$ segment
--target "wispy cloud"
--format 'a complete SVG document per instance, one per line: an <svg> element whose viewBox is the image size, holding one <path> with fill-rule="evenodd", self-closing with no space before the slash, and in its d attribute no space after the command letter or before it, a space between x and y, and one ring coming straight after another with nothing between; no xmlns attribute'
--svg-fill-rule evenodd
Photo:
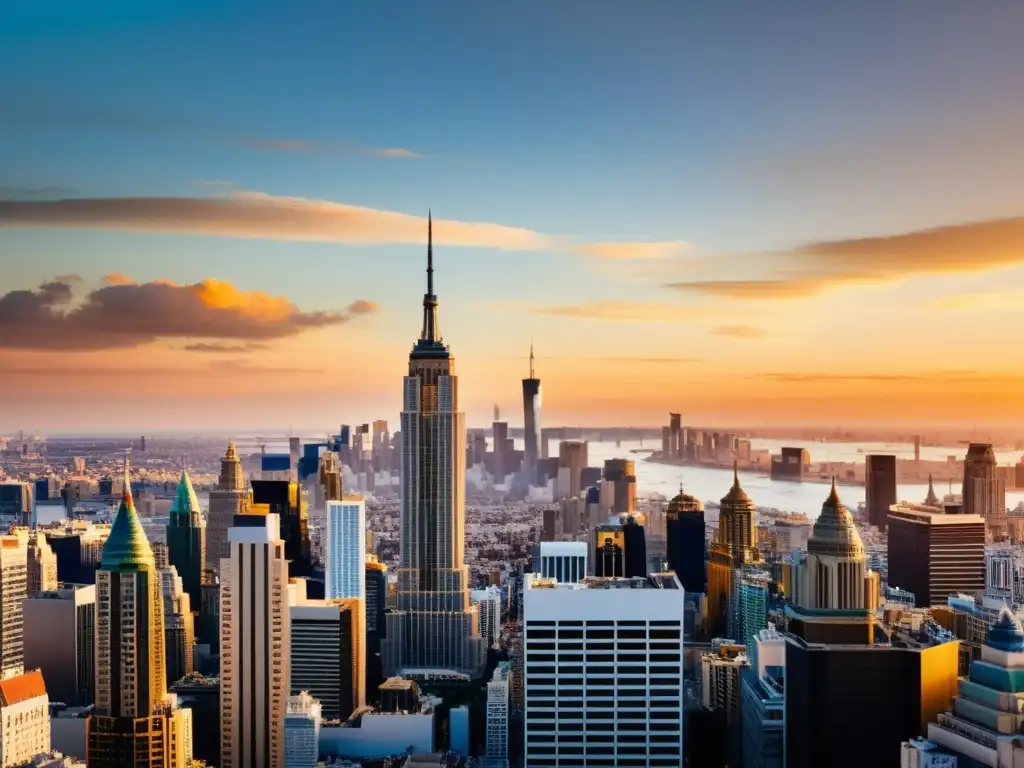
<svg viewBox="0 0 1024 768"><path fill-rule="evenodd" d="M630 259L645 260L664 259L679 256L689 247L685 241L669 241L667 242L617 242L588 244L576 246L574 250L584 254L604 259Z"/></svg>
<svg viewBox="0 0 1024 768"><path fill-rule="evenodd" d="M856 373L830 372L768 372L756 374L757 378L790 384L859 383L891 385L905 383L911 384L960 385L1001 385L1024 379L1020 373L954 369L952 370L928 370L912 374L876 372Z"/></svg>
<svg viewBox="0 0 1024 768"><path fill-rule="evenodd" d="M376 310L376 304L362 299L351 303L345 310L330 312L303 312L285 298L241 290L229 283L210 279L189 286L166 282L135 283L121 274L80 298L73 291L78 279L68 276L44 283L35 290L15 290L0 296L0 348L35 350L94 350L132 347L162 339L202 339L256 342L293 336L309 329L341 324Z"/></svg>
<svg viewBox="0 0 1024 768"><path fill-rule="evenodd" d="M267 344L258 342L249 342L237 344L218 342L202 342L187 345L182 348L185 351L201 353L221 354L230 353L242 353L267 349Z"/></svg>
<svg viewBox="0 0 1024 768"><path fill-rule="evenodd" d="M938 298L930 302L928 306L934 309L943 310L965 311L984 310L1018 310L1024 308L1024 291L1020 290L997 291L966 293Z"/></svg>
<svg viewBox="0 0 1024 768"><path fill-rule="evenodd" d="M984 271L1024 264L1024 216L939 227L888 236L859 238L812 243L786 253L771 255L776 266L772 273L758 279L666 282L668 288L738 299L757 300L787 299L813 296L827 290L857 283L895 282L919 275L952 274ZM759 264L748 256L735 256L723 260L723 268L748 273Z"/></svg>
<svg viewBox="0 0 1024 768"><path fill-rule="evenodd" d="M758 327L746 325L721 325L711 329L711 334L746 340L763 338L767 334L765 330Z"/></svg>
<svg viewBox="0 0 1024 768"><path fill-rule="evenodd" d="M354 154L384 158L407 159L418 159L425 156L420 153L403 147L373 147L337 142L328 142L303 139L263 138L244 138L239 141L244 146L253 149L275 152L334 155Z"/></svg>
<svg viewBox="0 0 1024 768"><path fill-rule="evenodd" d="M322 200L274 196L260 192L239 192L220 197L151 197L75 198L55 200L0 200L0 227L95 229L141 232L195 234L226 237L362 244L423 244L428 223L425 217ZM548 235L525 228L492 223L434 219L433 236L437 244L523 251L573 251L596 253L608 247L604 257L627 252L628 243L573 243L567 238ZM665 250L664 244L644 243L639 245L652 253Z"/></svg>
<svg viewBox="0 0 1024 768"><path fill-rule="evenodd" d="M596 301L583 304L535 307L531 311L536 314L585 320L631 322L674 322L700 316L704 311L697 308L668 304L635 302Z"/></svg>

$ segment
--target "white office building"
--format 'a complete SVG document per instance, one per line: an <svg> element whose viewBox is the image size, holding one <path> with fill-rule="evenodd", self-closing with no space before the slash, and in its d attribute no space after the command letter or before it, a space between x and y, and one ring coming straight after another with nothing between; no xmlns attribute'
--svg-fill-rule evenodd
<svg viewBox="0 0 1024 768"><path fill-rule="evenodd" d="M327 538L325 549L326 559L326 599L353 598L365 599L365 572L366 530L365 502L361 496L345 496L342 500L327 500L326 520Z"/></svg>
<svg viewBox="0 0 1024 768"><path fill-rule="evenodd" d="M482 763L483 768L508 768L508 756L510 697L510 662L500 662L487 685L485 751Z"/></svg>
<svg viewBox="0 0 1024 768"><path fill-rule="evenodd" d="M496 586L490 586L482 590L472 590L470 594L471 604L478 605L480 635L485 641L488 648L496 645L500 636L502 596L500 588Z"/></svg>
<svg viewBox="0 0 1024 768"><path fill-rule="evenodd" d="M575 583L587 576L587 562L588 544L584 542L540 542L540 567L536 569L543 577L566 583Z"/></svg>
<svg viewBox="0 0 1024 768"><path fill-rule="evenodd" d="M284 723L285 741L285 759L284 768L315 768L319 757L319 739L322 715L320 703L305 690L296 695L288 698Z"/></svg>
<svg viewBox="0 0 1024 768"><path fill-rule="evenodd" d="M587 578L574 585L532 574L527 575L524 586L526 764L532 768L556 768L581 765L617 768L670 766L678 768L683 758L683 647L684 593L675 574L669 573L640 578Z"/></svg>
<svg viewBox="0 0 1024 768"><path fill-rule="evenodd" d="M278 768L284 765L284 722L289 691L290 619L288 600L288 563L285 557L278 515L254 513L235 516L227 534L230 555L220 562L221 586L220 596L221 618L221 768Z"/></svg>

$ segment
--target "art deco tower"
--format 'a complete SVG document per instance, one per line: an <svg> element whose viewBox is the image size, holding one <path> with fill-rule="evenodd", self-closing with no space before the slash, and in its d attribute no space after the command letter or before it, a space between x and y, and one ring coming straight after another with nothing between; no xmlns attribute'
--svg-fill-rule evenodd
<svg viewBox="0 0 1024 768"><path fill-rule="evenodd" d="M401 555L397 578L397 612L388 615L383 653L388 674L449 672L474 675L482 664L485 651L478 627L478 614L468 595L468 570L464 562L465 416L458 412L458 394L453 355L442 341L438 320L438 301L433 289L432 225L428 223L427 290L423 300L422 332L410 355L409 374L404 380L403 410L401 414Z"/></svg>
<svg viewBox="0 0 1024 768"><path fill-rule="evenodd" d="M524 410L524 467L531 483L538 481L535 476L537 461L541 454L540 441L541 380L535 377L534 368L534 350L531 342L530 353L530 365L529 378L523 379L522 383Z"/></svg>
<svg viewBox="0 0 1024 768"><path fill-rule="evenodd" d="M716 538L711 547L708 569L708 613L709 629L712 636L720 636L726 630L730 604L738 576L735 572L760 561L757 545L755 518L756 506L740 485L737 469L734 462L734 483L727 495L721 501L719 521Z"/></svg>
<svg viewBox="0 0 1024 768"><path fill-rule="evenodd" d="M166 689L163 596L153 552L135 510L130 489L127 459L123 496L103 552L96 580L95 669L95 712L87 722L87 764L92 768L184 768L191 764L191 711L176 708Z"/></svg>
<svg viewBox="0 0 1024 768"><path fill-rule="evenodd" d="M228 529L232 526L235 515L244 514L248 508L250 501L250 494L234 442L230 442L221 463L221 470L216 488L210 492L209 518L206 535L206 560L212 568L219 568L221 561L229 556Z"/></svg>

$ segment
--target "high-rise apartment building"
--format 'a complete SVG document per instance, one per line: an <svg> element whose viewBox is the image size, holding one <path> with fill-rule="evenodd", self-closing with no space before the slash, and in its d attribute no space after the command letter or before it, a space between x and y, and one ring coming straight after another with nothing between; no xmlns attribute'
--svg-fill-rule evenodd
<svg viewBox="0 0 1024 768"><path fill-rule="evenodd" d="M917 606L924 607L946 603L948 597L959 593L972 594L985 590L985 546L986 520L978 514L958 514L938 512L929 507L907 504L897 504L890 511L888 534L888 583L914 593Z"/></svg>
<svg viewBox="0 0 1024 768"><path fill-rule="evenodd" d="M95 709L87 721L87 763L92 768L187 768L191 763L191 711L177 707L176 698L166 690L163 595L152 549L133 506L126 460L122 499L105 545L96 579L95 672Z"/></svg>
<svg viewBox="0 0 1024 768"><path fill-rule="evenodd" d="M285 735L285 761L284 768L308 768L316 766L319 756L319 738L322 715L322 708L320 702L306 691L301 691L299 694L289 697L287 703L284 727Z"/></svg>
<svg viewBox="0 0 1024 768"><path fill-rule="evenodd" d="M423 301L423 323L420 337L410 354L409 375L405 377L401 426L401 552L397 588L397 610L388 616L387 635L384 645L385 666L389 675L411 670L428 670L475 674L484 661L484 644L479 635L477 613L469 601L469 574L464 559L465 417L458 409L458 385L454 358L442 340L433 285L432 235L428 224L427 292Z"/></svg>
<svg viewBox="0 0 1024 768"><path fill-rule="evenodd" d="M24 633L31 641L25 645L25 664L27 669L41 669L51 701L64 703L69 706L88 706L94 702L95 652L96 585L65 584L57 590L41 592L23 602Z"/></svg>
<svg viewBox="0 0 1024 768"><path fill-rule="evenodd" d="M537 462L540 457L540 442L541 430L540 423L541 401L541 380L535 376L534 367L534 350L531 342L530 353L530 365L529 378L523 379L522 383L524 414L524 468L528 474L531 483L537 482L536 471Z"/></svg>
<svg viewBox="0 0 1024 768"><path fill-rule="evenodd" d="M0 541L0 679L21 675L24 671L24 651L23 602L28 595L28 570L27 547L15 536L1 536Z"/></svg>
<svg viewBox="0 0 1024 768"><path fill-rule="evenodd" d="M499 587L493 585L481 590L472 590L470 594L471 603L477 606L478 610L480 635L488 647L497 645L501 629L501 611L502 595Z"/></svg>
<svg viewBox="0 0 1024 768"><path fill-rule="evenodd" d="M717 535L711 546L710 558L707 569L708 591L708 606L707 610L709 630L712 637L723 635L727 629L730 603L734 589L734 571L761 561L757 546L757 531L754 524L755 504L740 485L737 468L734 463L734 482L729 492L721 501Z"/></svg>
<svg viewBox="0 0 1024 768"><path fill-rule="evenodd" d="M357 706L366 704L366 687L365 678L367 642L366 635L366 528L365 503L361 496L345 496L339 501L327 501L327 532L325 590L327 599L351 599L355 601L352 605L357 612L356 630L358 635L355 641L359 679L355 681Z"/></svg>
<svg viewBox="0 0 1024 768"><path fill-rule="evenodd" d="M964 462L964 472L962 488L963 513L980 515L985 520L987 535L997 540L1006 538L1007 530L1007 516L1005 479L998 474L995 454L992 444L970 443Z"/></svg>
<svg viewBox="0 0 1024 768"><path fill-rule="evenodd" d="M510 705L510 680L511 670L509 662L503 661L498 663L490 680L487 685L485 732L485 750L481 763L484 768L508 768L509 727Z"/></svg>
<svg viewBox="0 0 1024 768"><path fill-rule="evenodd" d="M706 590L705 556L706 546L705 540L706 535L703 503L695 497L685 493L680 487L680 492L669 502L666 514L666 551L669 569L675 572L686 592L704 594Z"/></svg>
<svg viewBox="0 0 1024 768"><path fill-rule="evenodd" d="M867 514L869 523L883 530L886 529L890 506L897 503L897 480L896 459L895 455L866 455L865 481Z"/></svg>
<svg viewBox="0 0 1024 768"><path fill-rule="evenodd" d="M683 685L682 666L684 603L679 582L673 574L653 575L645 579L589 578L573 586L527 573L524 588L526 764L530 766L604 766L624 768L635 766L679 766L683 758Z"/></svg>
<svg viewBox="0 0 1024 768"><path fill-rule="evenodd" d="M43 591L52 591L58 588L58 572L57 557L47 542L44 532L36 531L29 534L27 542L27 581L28 597L33 596Z"/></svg>
<svg viewBox="0 0 1024 768"><path fill-rule="evenodd" d="M190 599L191 605L198 609L201 603L201 589L203 574L206 569L206 527L202 511L187 471L183 470L180 477L175 496L170 511L166 532L169 564L175 568Z"/></svg>
<svg viewBox="0 0 1024 768"><path fill-rule="evenodd" d="M290 607L291 627L291 643L290 682L292 696L307 690L321 705L324 718L330 720L346 720L360 704L360 686L365 677L362 661L360 622L361 612L358 599L337 599L333 600L306 600Z"/></svg>
<svg viewBox="0 0 1024 768"><path fill-rule="evenodd" d="M771 580L770 573L760 570L755 566L748 566L734 573L734 587L730 615L729 636L737 639L742 643L748 645L753 642L753 637L763 630L767 628L767 612L769 584Z"/></svg>
<svg viewBox="0 0 1024 768"><path fill-rule="evenodd" d="M0 766L38 765L32 762L37 756L51 752L51 738L49 701L42 674L38 669L0 681Z"/></svg>
<svg viewBox="0 0 1024 768"><path fill-rule="evenodd" d="M245 514L237 515L228 533L230 556L221 560L221 689L221 722L222 744L220 768L284 768L284 720L289 692L290 618L287 594L288 584L288 567L278 518L261 505L255 505Z"/></svg>
<svg viewBox="0 0 1024 768"><path fill-rule="evenodd" d="M172 684L191 674L195 670L193 664L195 640L194 617L192 612L189 594L184 589L182 580L173 565L160 572L164 604L164 619L167 680Z"/></svg>
<svg viewBox="0 0 1024 768"><path fill-rule="evenodd" d="M245 512L251 501L251 495L234 442L230 442L221 463L221 470L216 487L209 493L209 515L206 534L206 557L210 568L219 569L222 559L229 557L228 529L232 526L235 516Z"/></svg>
<svg viewBox="0 0 1024 768"><path fill-rule="evenodd" d="M587 568L587 552L588 548L585 542L545 542L540 542L539 553L540 564L534 569L544 577L554 579L559 582L574 583L580 581L588 575Z"/></svg>

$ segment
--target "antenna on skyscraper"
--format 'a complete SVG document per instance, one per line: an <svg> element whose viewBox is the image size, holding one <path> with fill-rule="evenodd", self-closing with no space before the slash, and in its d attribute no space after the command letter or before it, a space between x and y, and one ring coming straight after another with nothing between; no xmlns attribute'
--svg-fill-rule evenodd
<svg viewBox="0 0 1024 768"><path fill-rule="evenodd" d="M533 341L531 338L530 351L529 361L530 369L529 378L534 380L534 352Z"/></svg>

